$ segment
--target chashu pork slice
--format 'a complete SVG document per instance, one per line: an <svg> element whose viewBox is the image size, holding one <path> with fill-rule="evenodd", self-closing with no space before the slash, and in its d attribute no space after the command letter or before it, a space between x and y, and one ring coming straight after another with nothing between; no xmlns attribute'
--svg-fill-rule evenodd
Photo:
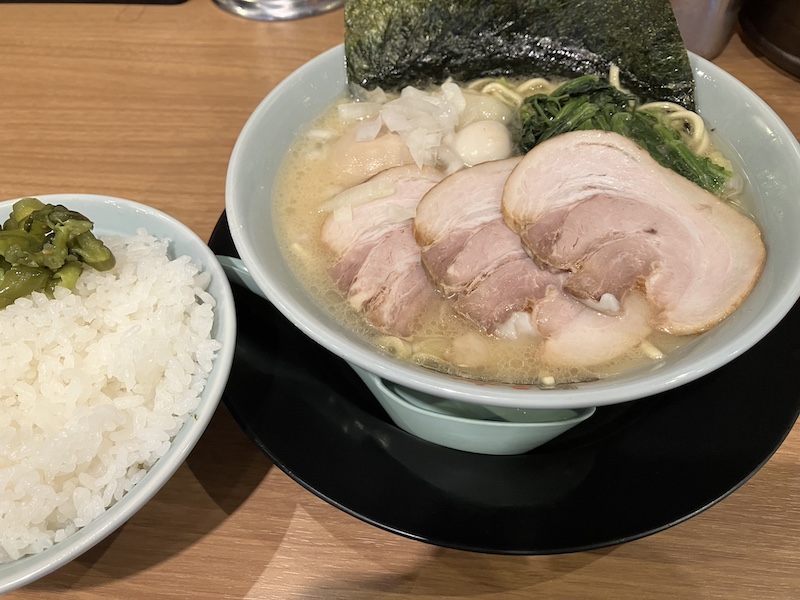
<svg viewBox="0 0 800 600"><path fill-rule="evenodd" d="M532 317L543 340L537 349L537 357L550 366L590 367L609 362L639 346L653 332L649 323L650 307L642 295L635 291L625 295L618 315L606 315L582 304L564 292L553 290L534 307Z"/></svg>
<svg viewBox="0 0 800 600"><path fill-rule="evenodd" d="M452 298L454 309L491 333L515 312L526 310L532 301L545 296L549 286L558 286L558 276L539 268L526 253L518 237L504 222L500 207L503 188L508 175L521 159L516 158L483 163L451 174L431 189L419 204L414 222L415 237L422 250L422 262L435 286L447 297Z"/></svg>
<svg viewBox="0 0 800 600"><path fill-rule="evenodd" d="M520 161L520 156L508 159L488 162L451 174L427 193L418 206L414 222L415 237L423 250L423 263L439 288L447 295L461 293L474 288L479 282L504 263L520 259L524 252L517 235L503 222L499 201L508 175Z"/></svg>
<svg viewBox="0 0 800 600"><path fill-rule="evenodd" d="M433 301L437 300L438 296L420 263L420 252L411 231L411 225L407 224L390 232L371 248L357 272L346 294L350 305L362 312L367 320L378 329L386 333L403 337L410 335L415 318Z"/></svg>
<svg viewBox="0 0 800 600"><path fill-rule="evenodd" d="M554 137L531 150L508 177L503 194L502 211L509 226L518 233L526 249L540 266L569 273L563 288L574 297L594 306L619 306L626 290L640 289L654 308L652 326L672 334L690 334L710 329L732 312L751 291L761 272L766 253L758 226L735 208L676 173L659 165L639 145L615 133L598 131L578 131Z"/></svg>
<svg viewBox="0 0 800 600"><path fill-rule="evenodd" d="M430 170L421 170L413 165L390 168L373 177L355 191L351 190L340 195L339 199L348 199L348 203L333 201L334 209L322 225L322 241L336 259L329 273L352 307L362 312L367 321L383 332L403 337L409 335L414 318L439 297L420 262L420 249L416 243L412 230L412 220L418 203L425 193L443 177L440 173Z"/></svg>
<svg viewBox="0 0 800 600"><path fill-rule="evenodd" d="M635 348L652 332L647 317L646 303L626 298L619 315L610 316L589 308L562 291L566 274L539 267L526 252L518 235L505 223L501 209L502 194L507 178L521 159L516 158L481 164L449 175L429 191L419 204L414 222L415 235L422 248L422 262L438 288L452 298L454 309L487 331L501 337L526 339L539 346L537 353L544 362L554 366L575 366L588 367L611 360Z"/></svg>

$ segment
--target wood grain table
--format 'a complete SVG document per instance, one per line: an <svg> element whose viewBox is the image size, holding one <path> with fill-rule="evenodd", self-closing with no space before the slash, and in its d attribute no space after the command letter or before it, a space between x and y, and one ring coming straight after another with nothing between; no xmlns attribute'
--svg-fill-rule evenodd
<svg viewBox="0 0 800 600"><path fill-rule="evenodd" d="M348 515L311 494L270 463L221 407L199 445L163 490L116 533L68 565L8 597L20 600L37 598L228 599L548 598L669 599L800 599L800 426L796 427L768 464L733 495L689 521L641 540L593 552L539 557L483 555L439 548L393 535ZM209 0L191 0L172 6L121 4L0 4L0 199L60 192L87 192L119 196L150 204L178 218L207 240L223 208L227 160L241 127L262 98L291 71L343 39L342 11L288 23L251 22L221 11ZM760 94L798 136L800 132L800 84L756 55L736 35L715 62Z"/></svg>

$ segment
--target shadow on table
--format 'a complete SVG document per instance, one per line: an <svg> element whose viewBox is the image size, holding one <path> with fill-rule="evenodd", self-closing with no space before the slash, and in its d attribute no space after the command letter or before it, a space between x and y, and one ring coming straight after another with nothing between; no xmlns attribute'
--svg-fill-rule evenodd
<svg viewBox="0 0 800 600"><path fill-rule="evenodd" d="M577 573L614 552L614 547L590 552L553 556L497 556L473 553L450 549L438 548L426 560L407 573L396 573L391 576L377 576L362 578L357 581L333 580L309 593L308 598L332 600L372 600L409 597L444 598L455 598L486 597L490 595L519 598L536 597L535 589L551 584L558 585L575 578Z"/></svg>
<svg viewBox="0 0 800 600"><path fill-rule="evenodd" d="M203 436L185 462L155 497L118 530L76 559L48 576L27 586L26 591L50 592L89 588L127 577L154 567L189 549L210 532L221 526L239 510L251 494L264 480L273 465L245 435L233 419L225 406L221 404ZM288 502L286 507L276 507L262 524L248 517L248 527L252 526L251 536L264 538L263 561L238 570L243 594L253 582L247 580L248 569L252 569L253 581L259 577L283 534L275 528L287 527L294 507ZM198 564L211 557L200 557L192 563ZM277 540L273 548L268 544L269 539ZM269 534L259 531L260 526L269 530Z"/></svg>
<svg viewBox="0 0 800 600"><path fill-rule="evenodd" d="M797 598L800 590L795 574L800 566L799 544L786 541L800 539L800 525L786 514L800 482L800 474L790 453L777 456L737 492L696 518L644 539L589 552L539 556L513 556L473 553L432 546L423 557L408 547L417 543L386 533L380 544L370 537L354 535L353 528L327 518L325 505L306 501L302 507L351 557L351 563L361 565L360 570L343 571L321 579L324 583L306 591L304 598L318 600L372 600L410 598L467 598L476 597L551 598L583 598L588 590L597 589L597 596L621 598L667 598L671 592L684 600L712 597L758 597L764 594L765 581L771 590L785 590L784 598ZM735 564L742 568L739 579L731 570ZM311 569L326 566L322 562L306 566ZM797 430L787 442L796 445ZM753 562L754 548L758 548L759 559ZM783 565L776 574L774 565Z"/></svg>

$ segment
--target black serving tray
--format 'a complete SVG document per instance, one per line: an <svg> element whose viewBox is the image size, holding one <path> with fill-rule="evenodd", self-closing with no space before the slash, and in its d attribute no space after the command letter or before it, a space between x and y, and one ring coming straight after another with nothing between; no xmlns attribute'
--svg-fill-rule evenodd
<svg viewBox="0 0 800 600"><path fill-rule="evenodd" d="M238 286L234 291L239 329L233 368L223 400L244 431L284 472L310 491L357 518L397 534L444 547L499 554L553 554L595 549L641 538L677 524L705 510L733 492L762 467L784 440L800 412L800 306L796 306L770 335L732 363L699 380L651 398L598 409L592 418L551 442L527 454L515 456L485 456L439 447L410 435L395 426L348 365L304 335L265 300ZM208 244L217 254L236 255L224 213Z"/></svg>

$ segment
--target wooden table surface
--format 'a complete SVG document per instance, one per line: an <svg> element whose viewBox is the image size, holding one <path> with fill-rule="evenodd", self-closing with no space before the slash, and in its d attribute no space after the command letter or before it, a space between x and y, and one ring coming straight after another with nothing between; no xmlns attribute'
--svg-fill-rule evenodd
<svg viewBox="0 0 800 600"><path fill-rule="evenodd" d="M796 426L774 457L744 486L722 502L686 522L658 534L623 545L586 553L538 557L484 555L439 548L393 535L347 515L302 488L274 466L239 429L223 405L190 458L154 499L112 536L62 569L8 596L15 599L64 598L320 599L447 598L779 599L800 598L800 426ZM174 6L107 4L0 4L0 198L63 192L88 192L120 196L150 204L180 219L207 240L224 206L224 185L228 158L243 123L262 98L292 70L343 39L342 11L288 23L251 22L220 11L210 0L193 0ZM756 55L735 36L716 62L758 93L800 136L800 84Z"/></svg>

